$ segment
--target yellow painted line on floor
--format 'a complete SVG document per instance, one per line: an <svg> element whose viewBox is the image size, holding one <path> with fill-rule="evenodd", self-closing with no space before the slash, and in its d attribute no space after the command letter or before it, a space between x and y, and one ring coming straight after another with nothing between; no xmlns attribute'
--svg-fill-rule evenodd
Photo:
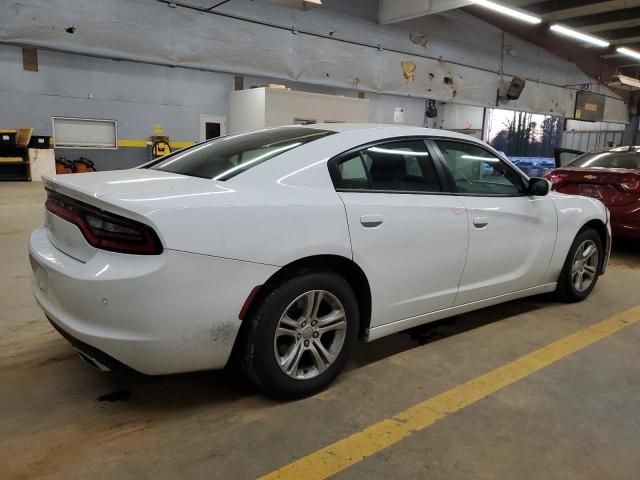
<svg viewBox="0 0 640 480"><path fill-rule="evenodd" d="M439 420L464 408L596 342L640 321L640 305L639 305L559 340L519 358L514 361L413 406L393 416L317 451L260 478L269 480L280 479L324 479L339 472L433 424Z"/></svg>

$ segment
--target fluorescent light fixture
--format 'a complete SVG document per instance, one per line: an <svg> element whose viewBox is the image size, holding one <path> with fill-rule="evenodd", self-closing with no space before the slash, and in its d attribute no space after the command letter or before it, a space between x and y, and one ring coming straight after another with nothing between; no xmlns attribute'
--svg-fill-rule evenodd
<svg viewBox="0 0 640 480"><path fill-rule="evenodd" d="M377 147L370 147L368 150L373 152L393 155L410 156L429 156L429 152L424 152L408 150L396 150Z"/></svg>
<svg viewBox="0 0 640 480"><path fill-rule="evenodd" d="M617 47L617 52L622 54L628 56L632 57L636 59L640 59L640 52L626 48L627 47Z"/></svg>
<svg viewBox="0 0 640 480"><path fill-rule="evenodd" d="M478 5L494 11L531 24L537 24L541 23L542 19L538 17L525 13L523 11L515 9L487 0L474 0L474 3Z"/></svg>
<svg viewBox="0 0 640 480"><path fill-rule="evenodd" d="M608 47L610 43L602 39L586 34L580 32L563 26L558 24L554 24L549 28L553 31L562 35L574 38L595 45L599 47Z"/></svg>
<svg viewBox="0 0 640 480"><path fill-rule="evenodd" d="M479 156L468 155L464 154L466 155L461 155L460 159L461 158L469 160L474 160L490 162L497 163L501 161L495 158Z"/></svg>

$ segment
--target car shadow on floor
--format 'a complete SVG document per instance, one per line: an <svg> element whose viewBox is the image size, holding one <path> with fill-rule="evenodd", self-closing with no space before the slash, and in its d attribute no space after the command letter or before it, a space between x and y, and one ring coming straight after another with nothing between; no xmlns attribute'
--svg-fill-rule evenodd
<svg viewBox="0 0 640 480"><path fill-rule="evenodd" d="M610 262L610 265L622 266L636 270L640 270L640 240L624 238L619 238L613 237L612 250Z"/></svg>
<svg viewBox="0 0 640 480"><path fill-rule="evenodd" d="M262 396L261 405L267 406L278 402L269 398L248 380L237 364L231 364L224 370L152 377L128 372L115 373L106 375L104 386L108 391L100 392L95 401L104 402L125 402L132 407L167 409L187 409L204 404L223 403L257 395ZM550 295L542 295L513 301L450 318L437 321L388 336L370 343L359 342L347 368L351 371L385 359L396 354L416 348L527 312L531 312L551 305L554 301Z"/></svg>
<svg viewBox="0 0 640 480"><path fill-rule="evenodd" d="M530 313L553 303L553 295L541 295L517 300L432 322L362 345L354 353L349 368L358 368L384 359L390 356L440 340L460 334L468 331L524 313Z"/></svg>

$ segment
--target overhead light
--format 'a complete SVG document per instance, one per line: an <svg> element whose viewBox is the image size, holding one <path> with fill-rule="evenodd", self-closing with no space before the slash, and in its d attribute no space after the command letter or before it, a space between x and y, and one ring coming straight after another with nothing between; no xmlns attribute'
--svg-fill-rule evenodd
<svg viewBox="0 0 640 480"><path fill-rule="evenodd" d="M520 10L515 9L487 0L474 0L474 3L478 5L494 11L511 17L531 24L537 24L541 23L542 19L526 13Z"/></svg>
<svg viewBox="0 0 640 480"><path fill-rule="evenodd" d="M640 52L626 48L627 47L618 47L617 50L618 53L632 57L636 59L640 59Z"/></svg>
<svg viewBox="0 0 640 480"><path fill-rule="evenodd" d="M552 31L570 37L581 40L599 47L608 47L610 43L602 39L568 28L558 24L555 24L550 27Z"/></svg>

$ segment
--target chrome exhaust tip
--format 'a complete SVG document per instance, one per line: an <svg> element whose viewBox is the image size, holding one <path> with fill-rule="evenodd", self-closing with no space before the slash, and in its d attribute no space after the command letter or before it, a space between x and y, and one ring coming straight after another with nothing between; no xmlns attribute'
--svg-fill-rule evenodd
<svg viewBox="0 0 640 480"><path fill-rule="evenodd" d="M110 372L111 369L93 357L80 350L76 348L76 350L80 358L96 369L103 372Z"/></svg>

